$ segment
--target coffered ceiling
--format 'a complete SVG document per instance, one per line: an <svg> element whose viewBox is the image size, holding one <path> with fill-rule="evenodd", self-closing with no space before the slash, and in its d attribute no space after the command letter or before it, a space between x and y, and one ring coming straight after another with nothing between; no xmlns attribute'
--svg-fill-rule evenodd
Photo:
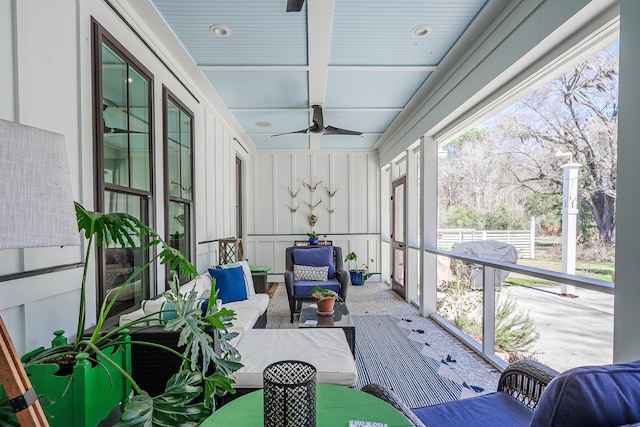
<svg viewBox="0 0 640 427"><path fill-rule="evenodd" d="M371 149L411 98L437 67L488 1L481 0L305 0L301 12L285 12L287 0L151 0L158 11L246 133L257 149ZM362 135L330 135L311 132L272 136L278 134L313 128L313 105L323 106L323 125L361 132Z"/></svg>

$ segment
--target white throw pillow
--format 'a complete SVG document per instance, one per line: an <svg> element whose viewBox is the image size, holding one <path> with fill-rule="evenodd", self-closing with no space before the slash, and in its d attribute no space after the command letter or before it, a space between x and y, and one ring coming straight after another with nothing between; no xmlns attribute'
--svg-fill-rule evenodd
<svg viewBox="0 0 640 427"><path fill-rule="evenodd" d="M318 267L299 265L294 265L294 281L328 281L328 266Z"/></svg>

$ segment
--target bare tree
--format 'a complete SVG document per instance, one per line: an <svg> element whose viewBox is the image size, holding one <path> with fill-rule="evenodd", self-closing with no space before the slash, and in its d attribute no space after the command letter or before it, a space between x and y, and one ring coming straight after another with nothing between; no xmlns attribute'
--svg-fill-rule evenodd
<svg viewBox="0 0 640 427"><path fill-rule="evenodd" d="M570 152L575 161L583 165L581 172L580 203L593 214L601 241L610 245L615 242L615 209L617 170L617 124L618 62L617 45L570 69L564 74L534 92L505 112L499 126L509 138L513 152L520 152L519 170L516 174L522 185L538 184L558 193L562 183L559 162L554 156L557 151Z"/></svg>

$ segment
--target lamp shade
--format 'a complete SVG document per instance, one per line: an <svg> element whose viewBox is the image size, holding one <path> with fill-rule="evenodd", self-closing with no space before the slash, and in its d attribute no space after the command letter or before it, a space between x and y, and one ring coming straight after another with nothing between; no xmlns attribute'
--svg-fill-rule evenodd
<svg viewBox="0 0 640 427"><path fill-rule="evenodd" d="M80 244L79 233L76 221L64 135L0 119L0 249L76 245Z"/></svg>

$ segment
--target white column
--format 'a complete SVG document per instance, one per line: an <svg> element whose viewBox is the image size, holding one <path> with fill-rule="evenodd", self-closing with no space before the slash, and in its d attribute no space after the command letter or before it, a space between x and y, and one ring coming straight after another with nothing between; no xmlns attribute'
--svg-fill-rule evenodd
<svg viewBox="0 0 640 427"><path fill-rule="evenodd" d="M562 271L569 274L575 274L578 206L578 172L581 165L578 163L570 162L562 166L564 171L563 176L563 197L562 220ZM575 286L563 284L561 286L561 293L565 295L571 295L575 294Z"/></svg>
<svg viewBox="0 0 640 427"><path fill-rule="evenodd" d="M620 64L619 97L618 148L616 227L616 277L614 303L614 362L624 362L640 359L640 342L638 331L640 323L640 287L638 283L639 270L638 243L640 239L640 222L637 217L640 210L640 169L637 165L640 161L640 145L637 140L640 133L640 82L637 76L640 65L640 50L637 45L640 38L640 3L636 0L620 0Z"/></svg>
<svg viewBox="0 0 640 427"><path fill-rule="evenodd" d="M420 307L421 314L426 315L437 312L437 255L424 253L424 248L437 249L437 211L438 163L438 144L432 137L426 136L421 139L420 147L421 151L420 182L421 187L420 198L421 225L420 229L421 237L421 257L422 265L420 301Z"/></svg>

